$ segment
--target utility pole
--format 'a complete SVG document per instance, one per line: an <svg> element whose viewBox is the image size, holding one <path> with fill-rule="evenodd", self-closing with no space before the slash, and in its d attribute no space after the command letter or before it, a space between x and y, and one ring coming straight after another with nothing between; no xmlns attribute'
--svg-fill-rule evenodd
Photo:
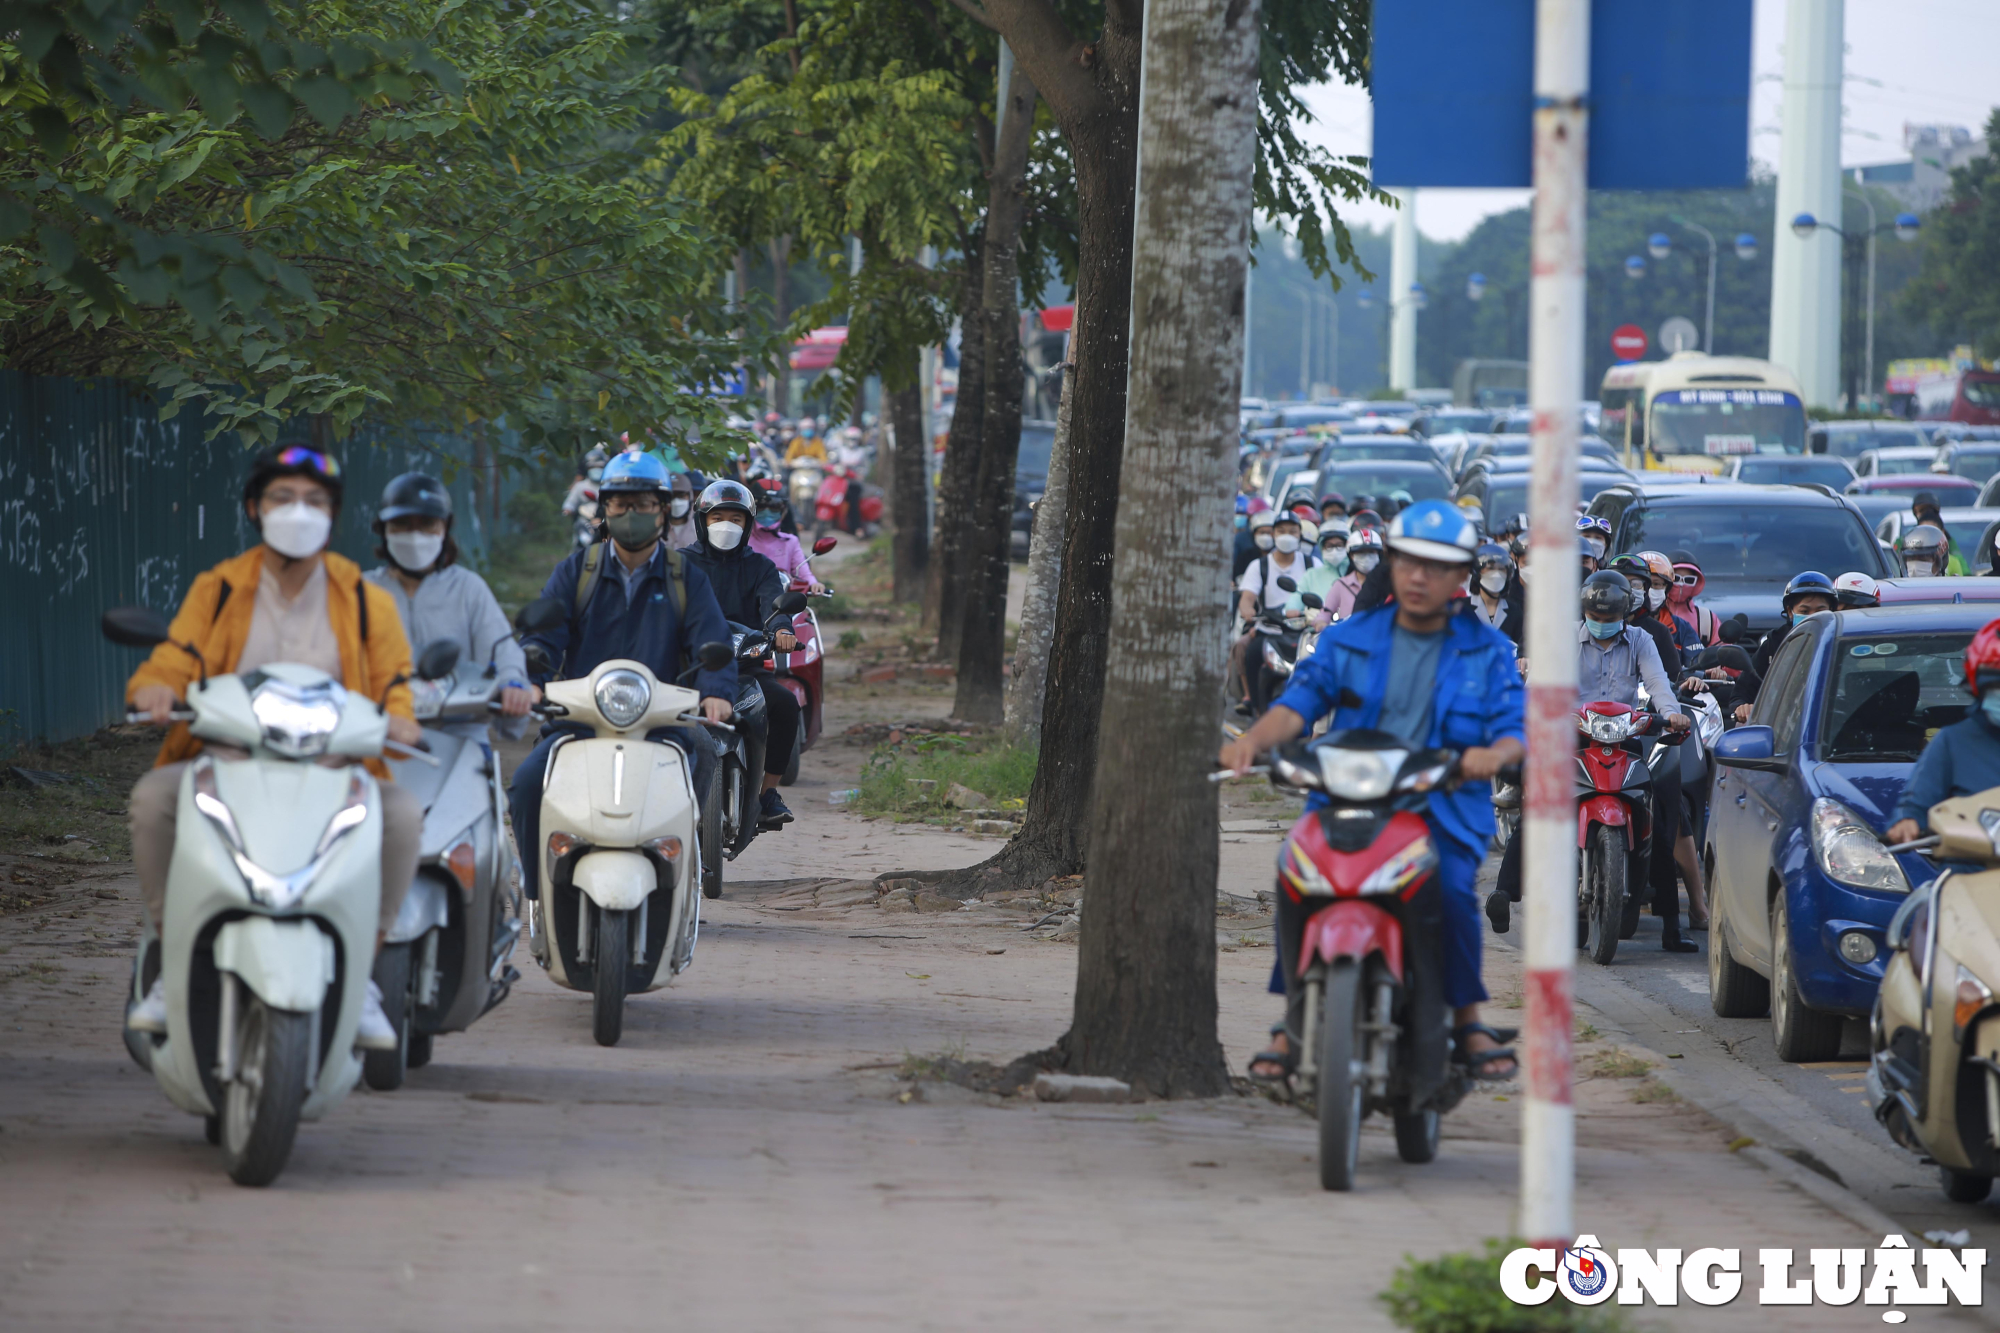
<svg viewBox="0 0 2000 1333"><path fill-rule="evenodd" d="M1808 406L1831 406L1840 393L1841 253L1838 246L1813 244L1793 232L1791 221L1803 213L1826 220L1840 217L1842 180L1839 160L1845 0L1788 0L1782 114L1782 140L1776 195L1769 359L1796 373Z"/></svg>
<svg viewBox="0 0 2000 1333"><path fill-rule="evenodd" d="M1532 1245L1567 1247L1573 1239L1574 1127L1572 1059L1577 857L1573 784L1577 674L1576 613L1579 565L1573 524L1580 405L1583 400L1590 0L1537 0L1534 81L1529 390L1533 414L1530 549L1536 595L1529 603L1528 660L1534 664L1527 709L1528 752L1524 803L1525 1103L1522 1116L1521 1211L1517 1230Z"/></svg>
<svg viewBox="0 0 2000 1333"><path fill-rule="evenodd" d="M1416 387L1417 305L1412 296L1418 281L1418 234L1415 216L1416 190L1398 189L1391 192L1400 202L1392 236L1391 274L1389 386L1393 390L1409 391Z"/></svg>

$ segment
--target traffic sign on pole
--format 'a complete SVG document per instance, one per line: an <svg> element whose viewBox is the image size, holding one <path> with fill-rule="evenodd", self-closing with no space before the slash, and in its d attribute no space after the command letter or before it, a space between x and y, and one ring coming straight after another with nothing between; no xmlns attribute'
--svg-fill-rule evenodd
<svg viewBox="0 0 2000 1333"><path fill-rule="evenodd" d="M1670 354L1699 348L1701 344L1701 334L1690 318L1676 315L1663 322L1658 332L1658 342L1663 352Z"/></svg>
<svg viewBox="0 0 2000 1333"><path fill-rule="evenodd" d="M1620 326L1613 331L1610 341L1615 356L1622 361L1637 360L1644 356L1648 347L1647 335L1640 326L1628 323Z"/></svg>

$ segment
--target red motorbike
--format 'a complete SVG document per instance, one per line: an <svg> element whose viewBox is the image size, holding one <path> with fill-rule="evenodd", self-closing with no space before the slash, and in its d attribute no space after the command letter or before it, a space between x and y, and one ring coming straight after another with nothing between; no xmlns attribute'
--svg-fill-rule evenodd
<svg viewBox="0 0 2000 1333"><path fill-rule="evenodd" d="M1456 751L1412 748L1403 738L1382 731L1350 729L1279 747L1266 770L1274 785L1292 792L1323 791L1329 804L1298 819L1286 838L1278 860L1278 892L1308 911L1296 959L1305 1002L1295 1081L1302 1097L1313 1105L1319 1126L1320 1180L1326 1190L1350 1190L1356 1178L1360 1124L1373 1111L1390 1115L1399 1154L1406 1163L1429 1163L1438 1152L1441 1119L1473 1086L1469 1071L1451 1058L1450 1016L1443 996L1442 892L1435 875L1439 859L1423 814L1433 791L1457 779Z"/></svg>
<svg viewBox="0 0 2000 1333"><path fill-rule="evenodd" d="M823 641L815 613L808 606L792 614L792 628L800 646L792 652L773 652L765 661L780 685L794 696L801 708L801 723L793 750L781 779L781 785L790 786L797 780L802 754L811 748L821 734L823 722L824 676ZM813 543L812 555L823 555L835 548L838 539L823 536ZM791 583L792 592L804 592L809 585L797 579ZM830 585L823 596L832 596Z"/></svg>
<svg viewBox="0 0 2000 1333"><path fill-rule="evenodd" d="M1599 965L1613 962L1619 941L1634 934L1643 902L1642 892L1651 855L1653 776L1638 746L1627 744L1653 732L1659 717L1619 703L1602 701L1585 704L1576 713L1580 740L1577 764L1579 874L1577 943ZM1677 746L1685 735L1665 733L1663 743Z"/></svg>
<svg viewBox="0 0 2000 1333"><path fill-rule="evenodd" d="M858 535L865 535L870 527L881 522L883 503L880 492L864 483L857 470L837 463L829 468L815 499L815 519L821 526L833 526ZM849 495L852 490L858 501Z"/></svg>

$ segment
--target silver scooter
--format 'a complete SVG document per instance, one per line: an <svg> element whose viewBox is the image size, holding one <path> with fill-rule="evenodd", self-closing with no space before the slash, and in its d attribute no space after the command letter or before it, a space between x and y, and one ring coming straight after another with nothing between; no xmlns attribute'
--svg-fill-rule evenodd
<svg viewBox="0 0 2000 1333"><path fill-rule="evenodd" d="M406 1070L428 1064L436 1035L461 1031L506 998L519 973L509 962L522 926L520 872L507 817L507 794L496 755L477 738L445 729L456 722L485 725L498 708L499 682L473 665L460 666L458 645L445 640L425 647L411 689L428 756L392 762L396 780L420 800L425 810L419 867L373 967L386 1015L398 1035L398 1049L365 1053L363 1074L369 1088L386 1091L401 1086Z"/></svg>
<svg viewBox="0 0 2000 1333"><path fill-rule="evenodd" d="M127 1009L164 977L168 1018L164 1036L126 1031L127 1048L181 1110L205 1117L208 1139L222 1147L228 1173L237 1184L261 1187L277 1177L288 1159L300 1120L316 1120L341 1102L361 1075L356 1030L378 927L382 822L376 780L358 763L333 768L320 760L377 758L387 745L387 717L380 703L352 694L319 669L274 663L243 674L201 677L172 715L211 747L187 765L178 796L177 829L162 922L142 932ZM113 643L146 649L170 641L170 623L155 610L122 607L103 616L103 632Z"/></svg>

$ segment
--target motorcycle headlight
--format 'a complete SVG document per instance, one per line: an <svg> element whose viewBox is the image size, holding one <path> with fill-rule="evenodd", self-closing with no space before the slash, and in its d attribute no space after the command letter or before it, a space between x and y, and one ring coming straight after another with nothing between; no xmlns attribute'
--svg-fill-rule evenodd
<svg viewBox="0 0 2000 1333"><path fill-rule="evenodd" d="M331 680L306 685L278 678L267 678L252 692L251 710L261 729L263 745L275 753L291 759L311 759L324 754L340 719L346 691Z"/></svg>
<svg viewBox="0 0 2000 1333"><path fill-rule="evenodd" d="M598 681L594 690L595 703L602 714L613 726L622 729L630 727L644 716L650 704L650 685L639 673L626 669L617 669L605 673Z"/></svg>
<svg viewBox="0 0 2000 1333"><path fill-rule="evenodd" d="M414 717L418 719L434 718L440 713L450 692L451 682L414 679L407 682L412 692Z"/></svg>
<svg viewBox="0 0 2000 1333"><path fill-rule="evenodd" d="M1350 801L1375 801L1387 796L1408 752L1400 750L1390 751L1355 750L1324 746L1318 752L1323 787L1331 794Z"/></svg>
<svg viewBox="0 0 2000 1333"><path fill-rule="evenodd" d="M1911 885L1895 857L1889 853L1875 832L1848 806L1824 796L1813 803L1811 819L1815 855L1823 872L1835 882L1858 888L1908 894Z"/></svg>
<svg viewBox="0 0 2000 1333"><path fill-rule="evenodd" d="M1436 866L1438 862L1431 840L1427 836L1418 838L1391 857L1375 870L1360 886L1359 893L1365 895L1398 892Z"/></svg>
<svg viewBox="0 0 2000 1333"><path fill-rule="evenodd" d="M1617 744L1629 739L1633 733L1633 724L1630 715L1620 716L1609 716L1593 713L1583 713L1579 719L1579 728L1597 744Z"/></svg>

